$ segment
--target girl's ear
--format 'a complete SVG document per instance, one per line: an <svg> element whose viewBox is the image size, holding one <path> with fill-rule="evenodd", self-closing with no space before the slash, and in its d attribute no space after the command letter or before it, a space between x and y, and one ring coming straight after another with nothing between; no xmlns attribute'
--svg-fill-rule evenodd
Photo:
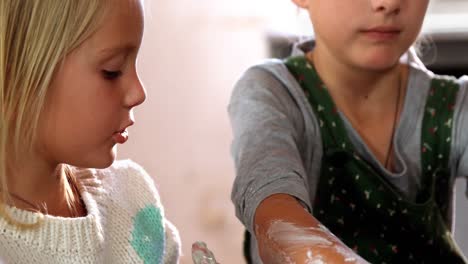
<svg viewBox="0 0 468 264"><path fill-rule="evenodd" d="M298 7L306 9L308 8L308 1L310 0L292 0L292 2L298 6Z"/></svg>

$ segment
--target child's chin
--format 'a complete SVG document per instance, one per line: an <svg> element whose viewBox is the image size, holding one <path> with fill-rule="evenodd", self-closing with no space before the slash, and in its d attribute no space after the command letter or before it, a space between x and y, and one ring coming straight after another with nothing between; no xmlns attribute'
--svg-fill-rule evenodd
<svg viewBox="0 0 468 264"><path fill-rule="evenodd" d="M96 168L101 169L107 168L111 166L115 160L115 158L109 161L105 162L102 162L104 163L98 165Z"/></svg>
<svg viewBox="0 0 468 264"><path fill-rule="evenodd" d="M116 159L117 155L116 148L113 148L110 152L102 155L94 160L92 166L90 166L90 167L98 169L103 169L111 166Z"/></svg>
<svg viewBox="0 0 468 264"><path fill-rule="evenodd" d="M395 68L394 67L399 64L399 60L388 60L384 61L380 60L382 61L374 61L367 63L366 62L364 66L363 64L363 68L365 68L368 70L376 72L385 72Z"/></svg>
<svg viewBox="0 0 468 264"><path fill-rule="evenodd" d="M394 68L399 62L399 57L395 56L384 56L380 55L382 56L374 56L369 58L362 64L365 64L362 66L370 70L379 72L380 71L387 71Z"/></svg>

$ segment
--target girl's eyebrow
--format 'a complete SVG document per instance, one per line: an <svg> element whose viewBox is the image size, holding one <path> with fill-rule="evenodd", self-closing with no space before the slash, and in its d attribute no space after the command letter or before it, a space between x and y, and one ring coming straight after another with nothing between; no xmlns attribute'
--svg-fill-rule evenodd
<svg viewBox="0 0 468 264"><path fill-rule="evenodd" d="M118 54L128 54L132 52L138 48L135 45L131 44L125 44L118 46L109 48L105 48L98 51L98 55L101 57L109 58L114 56Z"/></svg>

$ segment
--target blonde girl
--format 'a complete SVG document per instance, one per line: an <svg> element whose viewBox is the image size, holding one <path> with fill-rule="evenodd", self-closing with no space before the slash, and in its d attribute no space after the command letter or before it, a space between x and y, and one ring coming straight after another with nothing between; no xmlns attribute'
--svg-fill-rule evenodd
<svg viewBox="0 0 468 264"><path fill-rule="evenodd" d="M144 101L146 96L136 71L136 60L143 33L143 3L138 0L10 0L0 2L0 245L0 258L7 263L177 263L180 243L176 230L165 218L154 183L144 170L132 161L115 161L117 144L124 144L128 138L128 127L134 124L133 109Z"/></svg>

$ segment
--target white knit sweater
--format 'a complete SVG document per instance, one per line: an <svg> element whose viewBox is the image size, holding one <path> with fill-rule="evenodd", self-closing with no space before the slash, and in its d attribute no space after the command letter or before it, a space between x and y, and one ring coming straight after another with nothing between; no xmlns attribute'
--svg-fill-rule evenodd
<svg viewBox="0 0 468 264"><path fill-rule="evenodd" d="M180 251L180 239L177 231L173 225L165 219L163 210L158 193L152 180L144 170L134 162L128 160L117 161L109 168L101 170L82 170L77 175L79 188L88 213L86 217L72 218L65 218L46 215L41 225L36 229L25 231L20 231L6 223L4 219L0 217L0 261L10 264L31 263L108 263L112 264L125 263L178 263ZM8 206L7 210L17 219L26 222L33 222L38 218L37 214Z"/></svg>

